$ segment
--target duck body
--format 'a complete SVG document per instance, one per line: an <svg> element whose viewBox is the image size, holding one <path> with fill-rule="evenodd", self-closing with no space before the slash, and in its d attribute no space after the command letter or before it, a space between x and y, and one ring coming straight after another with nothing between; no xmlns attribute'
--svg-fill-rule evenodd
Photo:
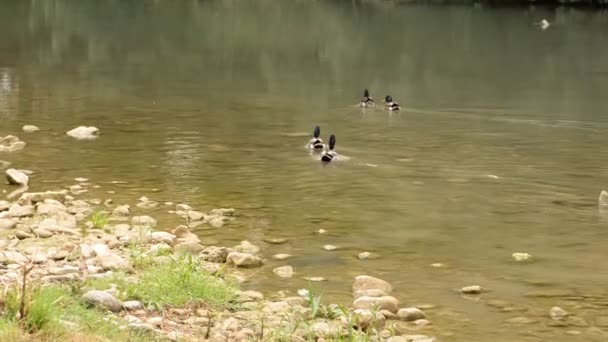
<svg viewBox="0 0 608 342"><path fill-rule="evenodd" d="M311 139L307 145L308 149L315 151L323 151L325 147L325 145L320 137L320 127L316 126L313 133L313 138Z"/></svg>
<svg viewBox="0 0 608 342"><path fill-rule="evenodd" d="M326 163L330 162L336 158L338 154L337 153L334 149L335 149L336 139L334 134L330 135L329 142L328 151L325 152L321 158L322 162Z"/></svg>
<svg viewBox="0 0 608 342"><path fill-rule="evenodd" d="M386 109L387 109L390 111L399 111L401 108L399 104L397 102L393 101L392 97L389 95L387 95L384 100Z"/></svg>
<svg viewBox="0 0 608 342"><path fill-rule="evenodd" d="M370 92L366 89L365 88L363 97L360 103L360 106L364 108L376 106L372 98L370 97L369 93Z"/></svg>

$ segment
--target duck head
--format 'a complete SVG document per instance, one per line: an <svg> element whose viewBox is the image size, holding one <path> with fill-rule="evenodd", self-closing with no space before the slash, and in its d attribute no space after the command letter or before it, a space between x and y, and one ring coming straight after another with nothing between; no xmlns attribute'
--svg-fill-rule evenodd
<svg viewBox="0 0 608 342"><path fill-rule="evenodd" d="M391 96L389 95L388 94L385 98L385 102L388 103L394 102L393 101L393 100Z"/></svg>
<svg viewBox="0 0 608 342"><path fill-rule="evenodd" d="M329 148L330 150L334 150L336 142L336 138L334 134L331 134L329 138Z"/></svg>
<svg viewBox="0 0 608 342"><path fill-rule="evenodd" d="M320 127L318 126L316 126L313 133L314 138L317 138L318 139L320 135Z"/></svg>
<svg viewBox="0 0 608 342"><path fill-rule="evenodd" d="M366 88L364 91L364 96L363 94L364 99L368 99L369 97L369 92Z"/></svg>

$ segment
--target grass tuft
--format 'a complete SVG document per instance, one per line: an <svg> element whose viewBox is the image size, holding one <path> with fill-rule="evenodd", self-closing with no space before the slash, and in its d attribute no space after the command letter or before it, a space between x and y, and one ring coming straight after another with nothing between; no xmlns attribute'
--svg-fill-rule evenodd
<svg viewBox="0 0 608 342"><path fill-rule="evenodd" d="M147 304L151 304L159 308L188 305L204 305L216 307L222 307L227 306L234 296L234 288L220 279L212 276L202 269L199 261L190 256L186 256L166 265L159 265L144 271L141 275L137 283L129 283L126 287L127 297L137 299Z"/></svg>
<svg viewBox="0 0 608 342"><path fill-rule="evenodd" d="M109 217L107 213L103 211L96 211L92 214L90 219L92 223L94 228L98 229L102 229L108 222L109 221Z"/></svg>

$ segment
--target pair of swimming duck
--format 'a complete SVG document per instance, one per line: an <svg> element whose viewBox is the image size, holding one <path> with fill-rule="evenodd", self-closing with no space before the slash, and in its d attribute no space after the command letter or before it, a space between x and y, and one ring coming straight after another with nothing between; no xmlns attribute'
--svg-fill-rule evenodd
<svg viewBox="0 0 608 342"><path fill-rule="evenodd" d="M385 108L389 110L390 111L399 111L401 107L398 103L394 101L392 97L388 94L383 101L385 104ZM364 108L372 107L376 106L374 100L370 97L369 93L370 92L366 89L365 88L363 97L361 101L360 106Z"/></svg>
<svg viewBox="0 0 608 342"><path fill-rule="evenodd" d="M320 137L320 127L316 126L313 132L313 138L309 142L307 146L309 150L320 152L323 152L321 159L322 162L330 162L337 156L337 152L335 150L336 139L334 134L330 134L328 147L327 151L325 145Z"/></svg>

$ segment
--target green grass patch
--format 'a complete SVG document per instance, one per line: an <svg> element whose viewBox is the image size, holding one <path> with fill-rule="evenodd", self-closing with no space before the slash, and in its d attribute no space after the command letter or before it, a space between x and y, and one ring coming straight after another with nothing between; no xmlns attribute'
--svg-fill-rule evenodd
<svg viewBox="0 0 608 342"><path fill-rule="evenodd" d="M140 300L146 304L151 304L159 308L189 305L202 305L220 308L228 305L234 297L235 289L232 285L218 278L212 276L202 269L200 262L190 256L185 256L171 263L156 266L145 269L140 275L137 283L126 283L127 298Z"/></svg>
<svg viewBox="0 0 608 342"><path fill-rule="evenodd" d="M98 229L102 229L108 222L109 221L109 217L107 213L103 211L97 211L93 212L90 219L92 223L94 228Z"/></svg>

